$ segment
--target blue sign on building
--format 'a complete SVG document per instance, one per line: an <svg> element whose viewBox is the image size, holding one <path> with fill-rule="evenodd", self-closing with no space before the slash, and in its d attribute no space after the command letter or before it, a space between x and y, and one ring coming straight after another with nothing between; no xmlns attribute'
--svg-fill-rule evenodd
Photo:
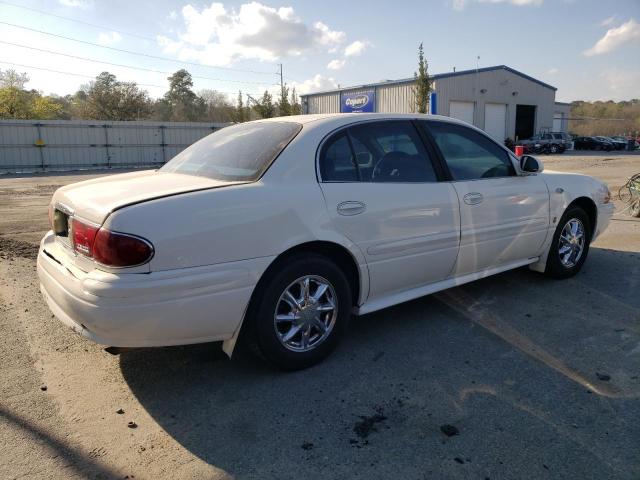
<svg viewBox="0 0 640 480"><path fill-rule="evenodd" d="M354 113L375 112L375 90L371 89L370 90L362 91L358 93L341 93L341 113Z"/></svg>

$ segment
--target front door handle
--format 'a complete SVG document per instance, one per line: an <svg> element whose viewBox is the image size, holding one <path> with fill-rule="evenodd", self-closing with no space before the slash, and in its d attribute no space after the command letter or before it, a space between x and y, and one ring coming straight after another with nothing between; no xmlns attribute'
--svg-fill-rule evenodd
<svg viewBox="0 0 640 480"><path fill-rule="evenodd" d="M464 194L463 200L465 204L470 205L476 205L482 203L483 199L483 195L480 193L476 192L472 192L465 195Z"/></svg>
<svg viewBox="0 0 640 480"><path fill-rule="evenodd" d="M338 214L345 216L350 216L360 214L366 210L366 206L363 202L357 201L344 201L337 205L337 210Z"/></svg>

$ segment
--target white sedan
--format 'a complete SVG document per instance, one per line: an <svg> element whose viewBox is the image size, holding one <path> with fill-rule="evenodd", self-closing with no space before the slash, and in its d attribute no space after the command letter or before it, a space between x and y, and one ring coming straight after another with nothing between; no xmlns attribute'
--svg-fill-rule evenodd
<svg viewBox="0 0 640 480"><path fill-rule="evenodd" d="M590 244L607 226L614 210L606 184L587 176L546 171L534 156L518 158L480 130L456 120L436 116L389 114L295 116L240 124L217 131L183 151L158 170L120 174L65 186L54 194L50 207L51 231L43 238L37 264L42 292L55 316L74 330L100 344L125 347L160 346L222 341L224 351L230 356L239 337L274 364L285 369L305 368L327 356L344 334L351 314L365 314L431 293L522 266L562 279L576 274L585 262Z"/></svg>

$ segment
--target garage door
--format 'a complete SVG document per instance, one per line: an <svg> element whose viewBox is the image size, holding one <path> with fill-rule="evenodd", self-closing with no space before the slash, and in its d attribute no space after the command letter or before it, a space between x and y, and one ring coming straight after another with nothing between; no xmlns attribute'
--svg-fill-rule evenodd
<svg viewBox="0 0 640 480"><path fill-rule="evenodd" d="M495 140L501 143L506 139L506 104L497 104L487 103L485 106L485 131Z"/></svg>
<svg viewBox="0 0 640 480"><path fill-rule="evenodd" d="M474 102L450 101L449 116L466 122L473 125L474 121Z"/></svg>
<svg viewBox="0 0 640 480"><path fill-rule="evenodd" d="M561 114L554 114L553 123L553 129L552 131L556 132L560 132L564 131L563 126L563 114L559 113Z"/></svg>

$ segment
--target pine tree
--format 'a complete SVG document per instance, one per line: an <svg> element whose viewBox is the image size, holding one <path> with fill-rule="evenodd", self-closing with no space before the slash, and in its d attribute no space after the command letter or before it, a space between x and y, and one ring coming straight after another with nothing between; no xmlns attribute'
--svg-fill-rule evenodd
<svg viewBox="0 0 640 480"><path fill-rule="evenodd" d="M292 88L291 99L291 114L294 115L298 115L302 114L302 107L299 101L299 98L296 92L296 91L295 87Z"/></svg>
<svg viewBox="0 0 640 480"><path fill-rule="evenodd" d="M278 104L278 116L287 116L291 115L291 105L289 101L289 89L286 84L281 87L280 98Z"/></svg>
<svg viewBox="0 0 640 480"><path fill-rule="evenodd" d="M415 84L414 90L415 100L415 106L418 113L427 113L427 109L429 100L429 95L431 91L431 81L428 72L428 63L424 56L423 44L421 41L418 51L418 72L414 72Z"/></svg>
<svg viewBox="0 0 640 480"><path fill-rule="evenodd" d="M261 118L270 118L274 117L276 113L276 109L273 103L272 99L272 95L266 90L258 103L254 107L254 109L258 114Z"/></svg>

